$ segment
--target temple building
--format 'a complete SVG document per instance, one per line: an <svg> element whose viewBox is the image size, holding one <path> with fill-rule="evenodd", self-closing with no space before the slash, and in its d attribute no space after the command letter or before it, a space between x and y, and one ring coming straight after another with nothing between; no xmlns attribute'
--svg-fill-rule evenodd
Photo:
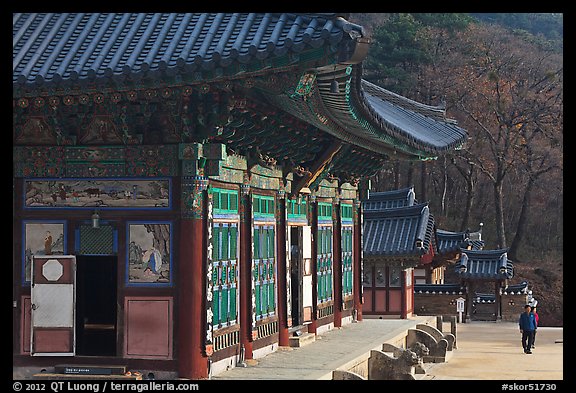
<svg viewBox="0 0 576 393"><path fill-rule="evenodd" d="M186 379L201 379L246 359L257 358L288 344L290 335L301 330L314 334L364 318L362 313L373 308L362 289L362 259L363 213L367 221L385 219L377 214L361 212L368 179L389 160L427 160L461 147L468 136L440 107L419 104L362 79L362 66L371 42L363 27L349 22L346 14L232 13L22 13L13 15L13 366L40 369L60 364L120 365ZM417 255L428 252L430 243L427 205L418 203L408 209L422 220ZM406 280L413 263L411 257L389 267L387 290L393 293L396 280ZM403 314L411 311L406 308L387 311Z"/></svg>

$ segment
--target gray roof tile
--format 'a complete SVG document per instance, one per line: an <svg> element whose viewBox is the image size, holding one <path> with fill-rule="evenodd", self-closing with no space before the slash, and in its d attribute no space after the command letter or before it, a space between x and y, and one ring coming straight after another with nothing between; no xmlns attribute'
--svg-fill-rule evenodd
<svg viewBox="0 0 576 393"><path fill-rule="evenodd" d="M455 271L461 278L470 279L487 279L491 280L498 279L510 279L514 276L513 263L507 257L507 250L503 249L498 250L462 250L461 260L455 266Z"/></svg>
<svg viewBox="0 0 576 393"><path fill-rule="evenodd" d="M359 26L347 23L342 19L333 20L329 15L312 16L308 15L259 13L208 13L186 14L164 13L24 13L13 15L13 83L33 83L37 81L60 81L77 75L79 79L101 77L130 73L150 72L163 68L187 67L187 71L201 67L206 69L229 64L233 58L242 62L274 56L283 50L299 52L307 48L315 48L328 43L333 45L338 43L345 37L344 27L349 30L361 30Z"/></svg>
<svg viewBox="0 0 576 393"><path fill-rule="evenodd" d="M362 207L364 211L379 210L399 207L412 206L415 202L415 197L414 186L406 188L380 192L369 192L369 198L363 202L363 206Z"/></svg>
<svg viewBox="0 0 576 393"><path fill-rule="evenodd" d="M434 224L434 220L429 211L427 202L407 207L403 207L369 211L364 211L363 238L363 245L364 257L401 256L421 256L428 252L431 242Z"/></svg>
<svg viewBox="0 0 576 393"><path fill-rule="evenodd" d="M484 247L484 242L480 240L471 240L468 231L460 232L453 232L440 229L436 229L436 236L438 241L438 245L437 247L440 254L457 251L461 249L466 249L470 246L472 250L480 250Z"/></svg>

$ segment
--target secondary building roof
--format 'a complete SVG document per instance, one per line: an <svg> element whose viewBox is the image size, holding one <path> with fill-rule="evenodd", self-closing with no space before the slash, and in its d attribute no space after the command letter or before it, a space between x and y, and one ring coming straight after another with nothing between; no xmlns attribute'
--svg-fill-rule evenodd
<svg viewBox="0 0 576 393"><path fill-rule="evenodd" d="M503 280L510 279L514 276L513 263L507 257L507 249L485 250L469 250L461 249L461 260L454 267L456 272L462 279L495 280Z"/></svg>
<svg viewBox="0 0 576 393"><path fill-rule="evenodd" d="M419 257L429 252L432 240L434 225L434 219L426 202L412 206L369 211L364 211L363 242L363 255L365 260L376 260L403 257L414 258L415 264L419 263Z"/></svg>
<svg viewBox="0 0 576 393"><path fill-rule="evenodd" d="M412 206L416 202L415 197L414 186L405 188L381 192L369 192L369 197L363 203L363 210L366 211L378 210L401 207Z"/></svg>
<svg viewBox="0 0 576 393"><path fill-rule="evenodd" d="M438 242L437 248L439 254L442 254L454 252L458 252L462 249L481 250L485 243L481 240L472 240L469 231L455 232L439 229L436 230L436 235Z"/></svg>

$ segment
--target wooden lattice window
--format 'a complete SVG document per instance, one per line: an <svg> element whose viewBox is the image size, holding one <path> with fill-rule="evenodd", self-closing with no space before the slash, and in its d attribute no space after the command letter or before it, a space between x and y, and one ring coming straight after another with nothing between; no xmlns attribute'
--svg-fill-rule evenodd
<svg viewBox="0 0 576 393"><path fill-rule="evenodd" d="M307 210L306 201L302 199L288 199L287 202L287 206L288 220L293 221L305 221L306 219Z"/></svg>
<svg viewBox="0 0 576 393"><path fill-rule="evenodd" d="M213 214L217 216L224 215L234 215L238 214L238 193L236 190L216 188L212 188Z"/></svg>
<svg viewBox="0 0 576 393"><path fill-rule="evenodd" d="M353 285L353 270L352 266L353 262L352 256L353 232L353 209L351 204L343 203L341 205L341 249L342 271L342 292L343 296L347 296L352 295Z"/></svg>
<svg viewBox="0 0 576 393"><path fill-rule="evenodd" d="M352 226L344 225L343 224L341 234L341 249L342 271L342 292L344 296L351 295L353 288L352 247L352 239L353 231Z"/></svg>
<svg viewBox="0 0 576 393"><path fill-rule="evenodd" d="M212 228L212 289L213 297L212 301L213 323L214 328L229 326L237 322L238 312L238 240L239 236L238 225L236 222L214 222Z"/></svg>
<svg viewBox="0 0 576 393"><path fill-rule="evenodd" d="M255 297L255 309L256 319L267 317L275 314L275 282L276 262L275 253L275 229L273 225L261 225L255 224L253 234L253 274Z"/></svg>
<svg viewBox="0 0 576 393"><path fill-rule="evenodd" d="M333 260L332 256L333 242L333 230L331 225L318 225L317 248L317 294L318 304L331 300L333 287L332 283L333 277Z"/></svg>

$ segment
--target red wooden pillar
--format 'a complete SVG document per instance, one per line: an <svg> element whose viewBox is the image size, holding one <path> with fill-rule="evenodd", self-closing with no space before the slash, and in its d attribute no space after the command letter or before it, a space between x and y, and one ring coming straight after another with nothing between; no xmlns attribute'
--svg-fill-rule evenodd
<svg viewBox="0 0 576 393"><path fill-rule="evenodd" d="M334 229L333 234L333 279L334 301L334 327L342 327L342 275L342 233L340 201L337 197L333 208L334 216L333 225Z"/></svg>
<svg viewBox="0 0 576 393"><path fill-rule="evenodd" d="M206 293L206 276L205 272L206 258L207 221L206 206L206 192L208 185L208 179L202 176L182 177L182 217L180 225L179 251L180 255L179 268L178 330L178 362L179 377L189 379L204 379L208 377L208 358L211 348L205 347L206 317L205 305Z"/></svg>
<svg viewBox="0 0 576 393"><path fill-rule="evenodd" d="M414 270L412 267L411 272L411 281L410 279L411 285L411 295L412 293L411 300L410 308L412 311L413 314L415 312L414 307L415 296L414 289L415 281L414 274Z"/></svg>
<svg viewBox="0 0 576 393"><path fill-rule="evenodd" d="M240 250L239 275L240 281L239 285L240 299L240 307L239 311L240 319L240 343L244 350L244 359L253 359L252 316L252 232L251 206L250 185L244 184L240 186L240 202L239 206L240 224Z"/></svg>
<svg viewBox="0 0 576 393"><path fill-rule="evenodd" d="M361 239L362 229L361 202L358 200L354 200L353 211L353 275L354 309L356 312L356 321L362 321L362 305L363 301L362 278L362 243Z"/></svg>
<svg viewBox="0 0 576 393"><path fill-rule="evenodd" d="M400 319L407 319L407 298L406 294L407 290L407 282L406 277L407 271L403 269L401 273L401 308Z"/></svg>
<svg viewBox="0 0 576 393"><path fill-rule="evenodd" d="M316 197L312 195L309 197L310 213L310 218L312 238L311 247L311 263L312 285L312 315L311 322L308 326L308 333L312 333L316 334L317 328L317 312L318 308L317 306L318 298L317 289L318 282L317 275L318 245L317 241L318 231L318 203Z"/></svg>
<svg viewBox="0 0 576 393"><path fill-rule="evenodd" d="M277 191L276 230L277 266L277 278L276 276L279 328L279 346L289 346L289 337L287 317L287 264L286 234L287 230L286 215L286 206L285 191L281 190Z"/></svg>

